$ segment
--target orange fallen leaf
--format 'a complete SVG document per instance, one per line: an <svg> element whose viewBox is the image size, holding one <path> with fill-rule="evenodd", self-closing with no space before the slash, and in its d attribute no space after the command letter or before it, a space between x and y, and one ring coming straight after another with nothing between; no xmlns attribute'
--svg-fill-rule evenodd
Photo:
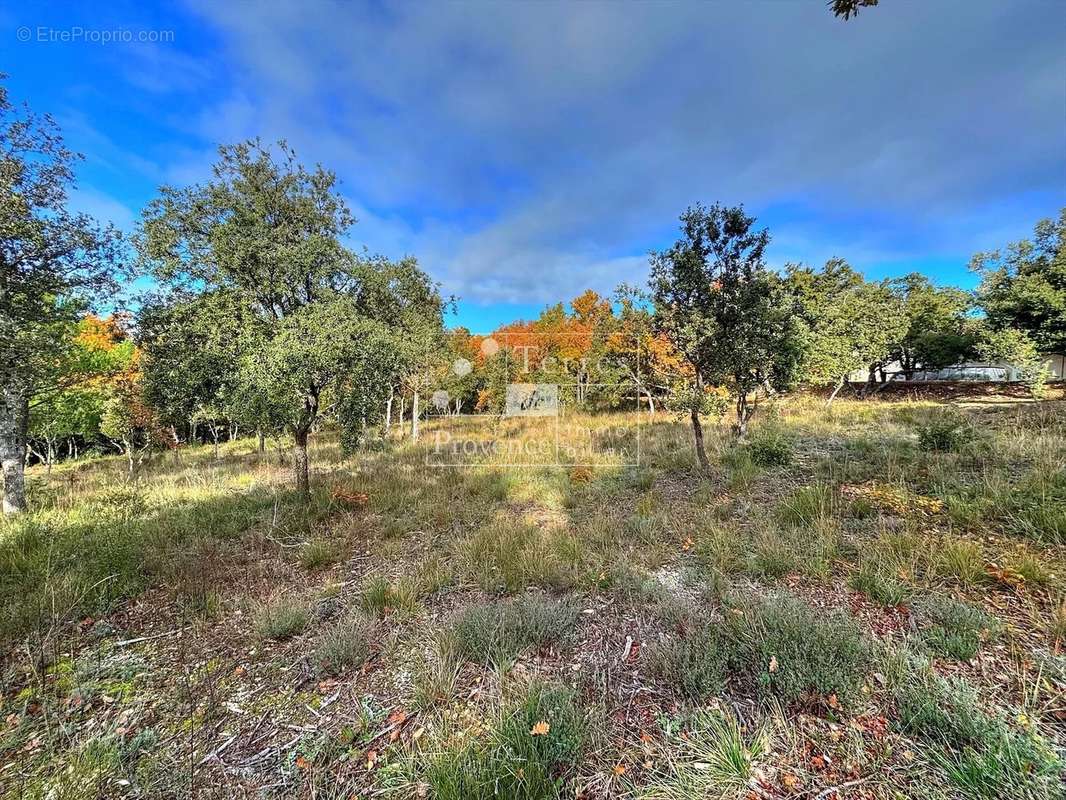
<svg viewBox="0 0 1066 800"><path fill-rule="evenodd" d="M307 759L301 755L298 755L295 761L296 766L301 769L304 770L308 769L310 765Z"/></svg>
<svg viewBox="0 0 1066 800"><path fill-rule="evenodd" d="M831 693L828 698L828 704L830 708L837 709L839 708L839 703L837 695L835 693Z"/></svg>
<svg viewBox="0 0 1066 800"><path fill-rule="evenodd" d="M615 776L622 776L626 771L626 767L621 763L614 765L613 772Z"/></svg>
<svg viewBox="0 0 1066 800"><path fill-rule="evenodd" d="M550 724L546 721L542 720L534 724L531 729L530 734L534 736L538 736L547 735L550 730Z"/></svg>
<svg viewBox="0 0 1066 800"><path fill-rule="evenodd" d="M378 754L376 750L370 750L367 754L367 769L371 771L374 767L378 758Z"/></svg>

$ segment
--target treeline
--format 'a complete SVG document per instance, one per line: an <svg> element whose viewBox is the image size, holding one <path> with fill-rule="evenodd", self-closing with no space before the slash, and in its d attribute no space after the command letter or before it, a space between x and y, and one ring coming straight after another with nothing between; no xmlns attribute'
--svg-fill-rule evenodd
<svg viewBox="0 0 1066 800"><path fill-rule="evenodd" d="M611 299L590 292L547 309L535 320L512 323L484 338L443 326L449 301L413 258L392 260L343 246L354 220L328 169L302 165L284 141L270 148L257 140L221 148L210 180L195 186L161 188L130 238L66 208L77 156L66 149L53 120L12 105L0 84L0 180L4 181L0 253L0 435L5 513L25 509L24 472L27 456L47 462L92 448L125 452L131 471L154 451L192 441L218 442L244 431L291 442L296 488L305 498L309 491L308 438L325 421L336 427L349 450L408 418L412 437L426 414L503 411L510 383L558 383L563 402L586 409L666 406L691 418L698 458L705 464L700 417L733 409L736 433L742 437L762 398L803 382L839 388L852 372L866 367L876 377L897 360L905 373L942 367L972 356L1008 360L1021 368L1038 394L1045 379L1037 353L1066 350L1066 218L1038 223L1034 239L973 258L983 280L976 294L934 286L921 275L873 283L839 259L815 269L793 264L779 274L763 262L770 235L740 208L693 206L681 216L681 236L671 248L652 254L647 288L621 287ZM88 310L115 295L120 278L150 275L156 288L130 316L93 317Z"/></svg>

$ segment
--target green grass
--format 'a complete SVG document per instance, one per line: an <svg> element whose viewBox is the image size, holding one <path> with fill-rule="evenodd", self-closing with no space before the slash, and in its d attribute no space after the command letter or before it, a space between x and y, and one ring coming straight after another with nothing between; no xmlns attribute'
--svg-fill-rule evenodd
<svg viewBox="0 0 1066 800"><path fill-rule="evenodd" d="M495 797L513 800L557 800L575 795L569 785L587 739L587 723L574 691L558 684L534 683L525 690L519 699L503 711L499 722L486 738L469 743L454 743L429 758L424 777L433 797L442 800L490 800Z"/></svg>
<svg viewBox="0 0 1066 800"><path fill-rule="evenodd" d="M836 503L832 487L826 483L814 483L798 490L782 503L778 510L778 518L785 524L793 525L801 527L812 527L821 521L829 518L834 512Z"/></svg>
<svg viewBox="0 0 1066 800"><path fill-rule="evenodd" d="M994 800L999 797L1014 800L1034 800L1053 797L1064 765L1061 760L1044 741L1030 732L1013 727L1001 715L984 711L974 690L960 680L941 677L919 662L907 662L893 688L899 726L906 733L919 738L927 744L929 758L964 795L975 800Z"/></svg>
<svg viewBox="0 0 1066 800"><path fill-rule="evenodd" d="M402 615L414 613L419 607L417 588L412 580L403 580L392 582L381 576L376 576L369 579L363 588L360 600L362 608L368 615L381 618L397 612Z"/></svg>
<svg viewBox="0 0 1066 800"><path fill-rule="evenodd" d="M861 592L875 602L883 606L892 607L900 606L907 601L911 593L909 587L888 575L884 571L873 566L868 563L862 563L859 568L849 579L848 583L851 588Z"/></svg>

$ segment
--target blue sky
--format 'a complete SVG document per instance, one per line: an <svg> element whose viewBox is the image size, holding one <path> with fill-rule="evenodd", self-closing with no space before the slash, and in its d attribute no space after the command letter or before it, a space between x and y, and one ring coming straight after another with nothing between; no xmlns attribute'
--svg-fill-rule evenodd
<svg viewBox="0 0 1066 800"><path fill-rule="evenodd" d="M973 286L969 256L1027 235L1035 221L1066 205L1066 4L1055 0L885 0L847 24L832 17L821 0L533 3L115 2L105 4L25 3L0 8L0 62L13 96L57 117L71 146L85 154L74 205L129 230L159 185L205 180L217 145L247 138L288 139L304 160L334 168L358 220L351 243L393 256L411 254L460 301L457 321L481 332L591 287L606 293L619 283L645 280L648 251L673 241L678 213L692 201L742 203L771 229L771 264L842 257L874 278L921 270L940 282ZM127 31L133 42L99 41L114 31Z"/></svg>

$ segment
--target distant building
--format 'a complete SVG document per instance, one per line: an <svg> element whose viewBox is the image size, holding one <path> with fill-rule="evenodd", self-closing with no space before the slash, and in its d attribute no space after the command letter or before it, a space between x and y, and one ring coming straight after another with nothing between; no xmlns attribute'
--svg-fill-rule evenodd
<svg viewBox="0 0 1066 800"><path fill-rule="evenodd" d="M1011 382L1021 380L1020 370L1014 365L1003 361L989 362L968 361L938 370L915 371L911 381L964 381L987 382ZM1060 353L1044 354L1045 364L1048 368L1050 380L1066 380L1066 354ZM885 376L890 380L904 380L900 362L892 362L885 366ZM853 382L866 382L869 378L869 370L860 370L850 375L849 380Z"/></svg>

